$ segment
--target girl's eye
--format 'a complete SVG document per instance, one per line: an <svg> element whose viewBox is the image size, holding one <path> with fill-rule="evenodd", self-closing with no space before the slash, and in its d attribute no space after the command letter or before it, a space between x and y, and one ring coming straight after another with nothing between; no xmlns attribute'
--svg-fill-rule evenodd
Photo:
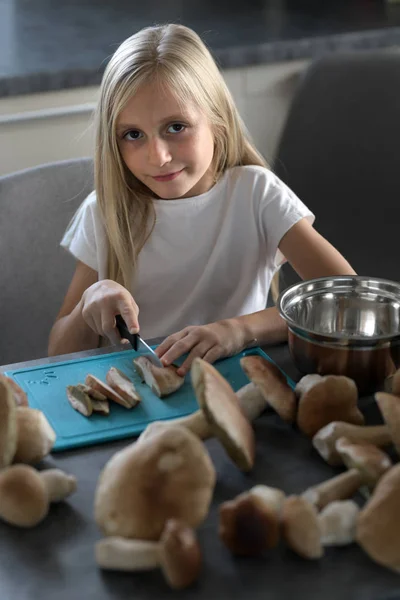
<svg viewBox="0 0 400 600"><path fill-rule="evenodd" d="M185 130L185 125L184 125L180 123L175 123L168 127L168 133L174 133L172 134L179 133Z"/></svg>
<svg viewBox="0 0 400 600"><path fill-rule="evenodd" d="M131 130L124 134L123 139L130 141L136 140L140 139L140 138L142 135L139 131L135 130Z"/></svg>

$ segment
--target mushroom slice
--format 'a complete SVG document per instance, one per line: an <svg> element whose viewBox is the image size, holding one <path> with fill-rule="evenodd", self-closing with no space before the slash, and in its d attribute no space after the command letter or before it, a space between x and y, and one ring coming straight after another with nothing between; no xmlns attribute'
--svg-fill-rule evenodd
<svg viewBox="0 0 400 600"><path fill-rule="evenodd" d="M308 436L312 437L323 427L333 421L343 421L359 425L364 425L364 417L357 407L358 393L355 382L350 378L343 376L330 375L324 377L301 395L299 403L297 418L297 423L300 430Z"/></svg>
<svg viewBox="0 0 400 600"><path fill-rule="evenodd" d="M159 541L133 540L120 537L109 537L97 542L95 549L96 561L101 568L125 571L136 571L152 569L159 565L171 589L180 589L188 587L198 578L201 566L201 550L194 531L176 519L169 519Z"/></svg>
<svg viewBox="0 0 400 600"><path fill-rule="evenodd" d="M7 376L0 374L0 380L4 380L8 382L8 383L11 388L15 403L18 406L29 406L27 395L25 391L11 378Z"/></svg>
<svg viewBox="0 0 400 600"><path fill-rule="evenodd" d="M109 415L110 411L110 408L108 399L104 400L95 400L92 398L91 400L92 404L93 412L103 415Z"/></svg>
<svg viewBox="0 0 400 600"><path fill-rule="evenodd" d="M237 396L228 382L211 364L200 358L194 358L191 369L191 377L197 400L211 426L214 433L220 440L228 454L241 470L248 471L253 467L255 455L255 443L254 432L249 422L242 413Z"/></svg>
<svg viewBox="0 0 400 600"><path fill-rule="evenodd" d="M88 417L92 414L93 410L91 399L87 393L83 391L78 385L69 385L66 389L67 398L73 408L78 412L87 417Z"/></svg>
<svg viewBox="0 0 400 600"><path fill-rule="evenodd" d="M77 387L89 395L89 397L93 400L103 401L107 401L107 396L89 386L89 385L84 384L80 383L76 385L78 386Z"/></svg>
<svg viewBox="0 0 400 600"><path fill-rule="evenodd" d="M11 386L5 378L0 381L0 469L10 465L15 454L17 443L17 431L16 408Z"/></svg>
<svg viewBox="0 0 400 600"><path fill-rule="evenodd" d="M321 527L315 507L302 497L295 496L291 496L285 500L283 507L282 520L283 535L287 543L291 549L304 558L311 559L318 559L322 557L324 552L321 540Z"/></svg>
<svg viewBox="0 0 400 600"><path fill-rule="evenodd" d="M376 392L375 397L389 431L397 452L400 456L400 398L396 395L383 392Z"/></svg>
<svg viewBox="0 0 400 600"><path fill-rule="evenodd" d="M53 447L56 440L56 434L42 411L24 406L16 408L17 428L17 445L15 454L13 460L14 463L19 463L36 464L49 454Z"/></svg>
<svg viewBox="0 0 400 600"><path fill-rule="evenodd" d="M115 454L108 462L100 475L95 494L95 519L102 532L107 536L116 536L152 540L158 540L168 519L175 518L184 522L189 526L196 527L204 520L208 512L215 484L216 474L212 462L204 445L191 431L178 426L172 426L161 430L145 441L131 444Z"/></svg>
<svg viewBox="0 0 400 600"><path fill-rule="evenodd" d="M257 385L262 393L265 399L279 415L285 421L291 423L295 420L296 410L296 400L295 393L288 384L285 377L278 367L263 357L258 355L249 355L241 358L240 363L244 371L251 381Z"/></svg>
<svg viewBox="0 0 400 600"><path fill-rule="evenodd" d="M132 404L126 401L117 391L112 388L107 384L103 382L92 374L88 374L85 379L85 384L104 395L109 399L127 408L132 408Z"/></svg>
<svg viewBox="0 0 400 600"><path fill-rule="evenodd" d="M125 373L115 367L111 367L106 375L106 380L109 385L122 397L133 407L136 406L141 399L133 383Z"/></svg>
<svg viewBox="0 0 400 600"><path fill-rule="evenodd" d="M400 572L400 538L398 513L400 502L400 464L396 464L380 479L371 497L359 514L356 535L356 540L370 557L378 563L397 572Z"/></svg>
<svg viewBox="0 0 400 600"><path fill-rule="evenodd" d="M159 398L164 397L176 392L184 383L184 377L179 376L177 373L177 367L173 365L166 367L158 367L151 362L146 356L139 356L133 360L134 367L141 378Z"/></svg>

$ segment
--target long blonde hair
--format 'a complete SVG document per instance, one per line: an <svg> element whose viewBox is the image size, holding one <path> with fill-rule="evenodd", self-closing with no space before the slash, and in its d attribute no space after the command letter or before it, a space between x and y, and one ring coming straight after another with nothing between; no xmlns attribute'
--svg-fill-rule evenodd
<svg viewBox="0 0 400 600"><path fill-rule="evenodd" d="M195 32L183 25L169 24L164 26L148 27L131 36L120 45L108 64L103 77L95 118L96 139L95 162L95 188L108 239L108 278L119 282L132 292L132 271L136 272L137 258L155 225L155 212L151 192L127 168L119 151L116 132L117 119L127 102L144 85L155 81L167 86L182 102L193 101L207 117L214 133L214 153L213 162L215 181L229 168L241 165L252 165L267 166L263 157L255 148L239 115L232 97L218 68L206 46Z"/></svg>

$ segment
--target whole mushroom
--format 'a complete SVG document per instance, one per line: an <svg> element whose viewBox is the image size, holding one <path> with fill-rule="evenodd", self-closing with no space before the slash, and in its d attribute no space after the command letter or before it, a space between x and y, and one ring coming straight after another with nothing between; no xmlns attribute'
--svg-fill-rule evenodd
<svg viewBox="0 0 400 600"><path fill-rule="evenodd" d="M21 406L16 409L17 433L17 439L16 450L13 459L13 463L19 463L36 464L49 454L53 447L56 440L56 433L52 428L43 412L39 410Z"/></svg>

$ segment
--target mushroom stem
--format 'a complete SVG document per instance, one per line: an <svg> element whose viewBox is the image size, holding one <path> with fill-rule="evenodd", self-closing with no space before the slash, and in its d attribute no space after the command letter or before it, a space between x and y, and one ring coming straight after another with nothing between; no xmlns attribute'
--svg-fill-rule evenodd
<svg viewBox="0 0 400 600"><path fill-rule="evenodd" d="M160 565L159 543L154 541L126 539L122 537L114 536L105 538L97 542L95 548L95 555L98 566L104 569L126 571L132 571L149 570L155 568Z"/></svg>
<svg viewBox="0 0 400 600"><path fill-rule="evenodd" d="M49 502L59 502L61 501L76 491L77 487L77 481L75 477L66 473L59 469L49 469L39 472L39 474L44 483L49 498Z"/></svg>
<svg viewBox="0 0 400 600"><path fill-rule="evenodd" d="M359 513L358 505L352 500L347 500L343 501L335 501L326 506L318 516L321 530L321 543L325 546L339 546L350 544L355 540L357 521Z"/></svg>
<svg viewBox="0 0 400 600"><path fill-rule="evenodd" d="M302 497L308 501L320 510L332 502L337 500L346 499L355 494L360 486L363 482L363 478L358 470L354 468L348 471L310 488L303 492Z"/></svg>
<svg viewBox="0 0 400 600"><path fill-rule="evenodd" d="M210 425L206 419L202 410L198 410L190 415L171 420L165 424L178 425L184 427L188 429L198 437L203 440L207 439L214 436Z"/></svg>
<svg viewBox="0 0 400 600"><path fill-rule="evenodd" d="M368 443L380 447L390 445L392 441L389 429L386 425L376 426L360 426L338 421L334 421L320 429L314 436L312 440L313 446L327 463L334 466L342 464L343 462L342 458L335 446L337 440L341 437L345 437L353 443Z"/></svg>

